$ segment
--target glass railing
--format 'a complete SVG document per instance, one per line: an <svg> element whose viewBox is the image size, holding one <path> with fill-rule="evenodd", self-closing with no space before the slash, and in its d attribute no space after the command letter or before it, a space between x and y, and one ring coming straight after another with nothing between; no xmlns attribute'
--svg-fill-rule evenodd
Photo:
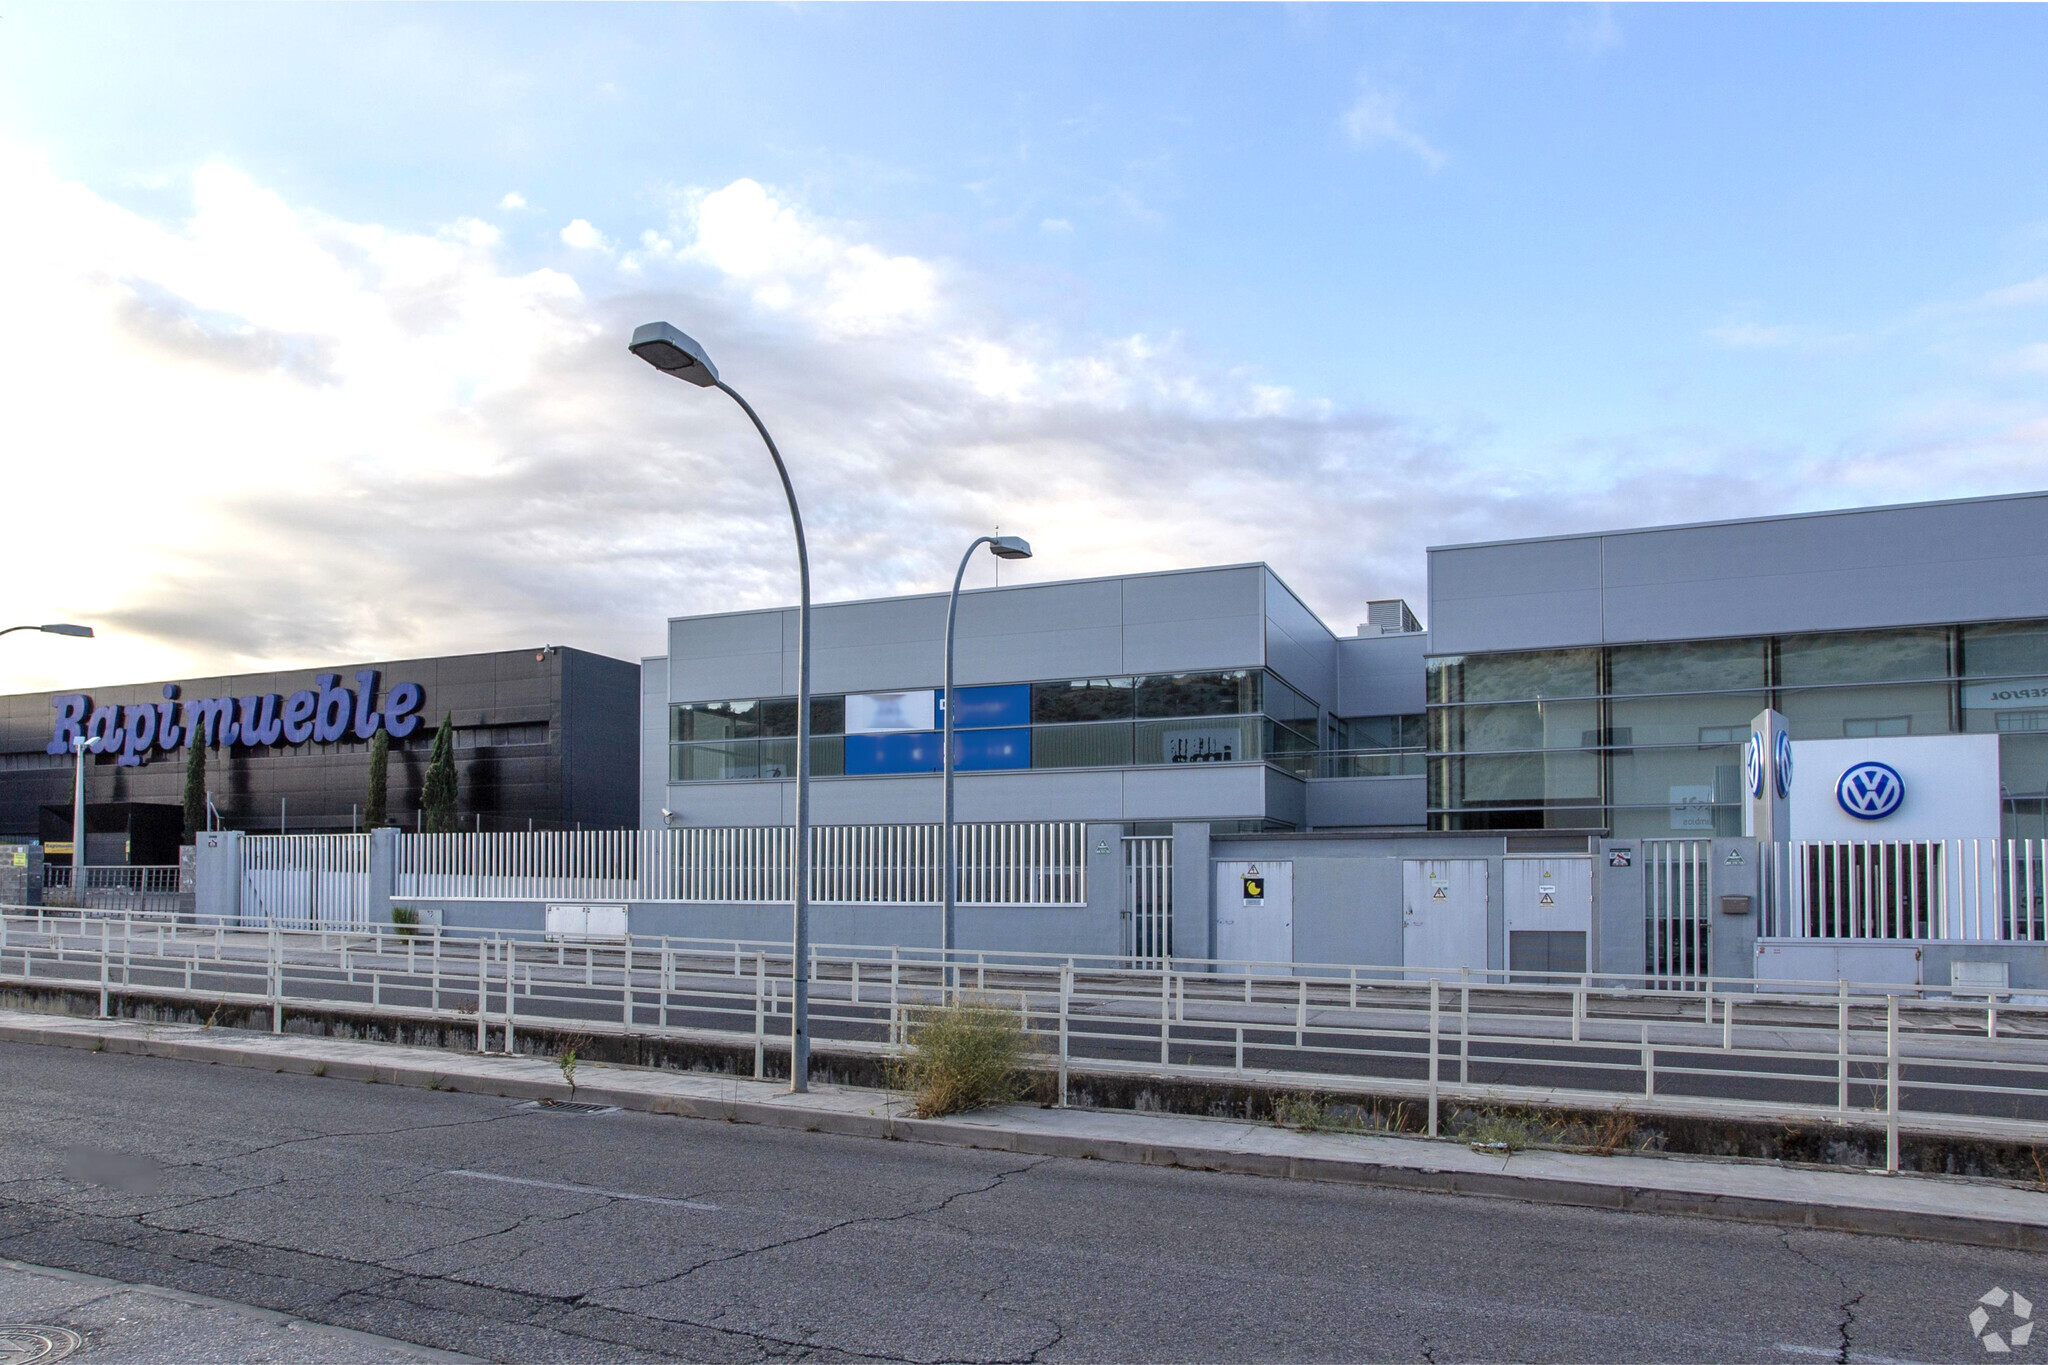
<svg viewBox="0 0 2048 1365"><path fill-rule="evenodd" d="M1371 749L1360 749L1273 753L1266 755L1266 762L1302 778L1394 777L1424 775L1425 752L1421 749Z"/></svg>

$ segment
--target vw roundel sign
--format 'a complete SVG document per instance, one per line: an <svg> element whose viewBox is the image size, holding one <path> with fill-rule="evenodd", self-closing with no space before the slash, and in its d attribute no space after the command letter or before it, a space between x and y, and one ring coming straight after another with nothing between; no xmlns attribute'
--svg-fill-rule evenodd
<svg viewBox="0 0 2048 1365"><path fill-rule="evenodd" d="M1878 820L1893 814L1903 802L1904 784L1900 774L1890 765L1876 761L1864 761L1851 766L1841 775L1836 787L1836 799L1842 810L1857 820Z"/></svg>
<svg viewBox="0 0 2048 1365"><path fill-rule="evenodd" d="M1793 763L1793 752L1789 732L1781 729L1776 736L1774 760L1776 790L1780 799L1788 799L1792 785Z"/></svg>
<svg viewBox="0 0 2048 1365"><path fill-rule="evenodd" d="M1762 733L1754 730L1744 749L1744 778L1746 787L1752 798L1761 798L1764 791L1765 745Z"/></svg>

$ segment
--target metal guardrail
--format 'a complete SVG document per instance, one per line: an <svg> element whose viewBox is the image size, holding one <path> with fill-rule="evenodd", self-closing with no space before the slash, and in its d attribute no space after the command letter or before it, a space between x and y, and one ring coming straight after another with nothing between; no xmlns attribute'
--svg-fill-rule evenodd
<svg viewBox="0 0 2048 1365"><path fill-rule="evenodd" d="M176 915L194 910L194 893L180 890L181 869L176 865L90 865L44 864L42 898L45 906L121 911L150 915Z"/></svg>
<svg viewBox="0 0 2048 1365"><path fill-rule="evenodd" d="M1445 1103L1557 1105L1793 1123L1878 1125L1887 1132L1888 1168L1896 1170L1902 1129L2048 1143L2048 1008L2000 994L1826 983L1701 980L1698 990L1644 989L1644 978L1538 976L1419 968L1178 961L1147 971L1114 959L954 952L950 987L936 951L819 945L813 953L813 1037L884 1055L902 1048L920 1014L962 993L1015 1009L1065 1086L1069 1068L1372 1091L1421 1104L1433 1135ZM786 1048L790 966L786 944L622 936L603 940L511 932L377 926L357 931L180 924L122 916L8 910L0 916L0 981L98 988L102 1013L121 991L269 1007L279 1029L286 1007L316 1006L474 1022L480 1051L497 1035L510 1052L520 1027L751 1039L757 1076L769 1050Z"/></svg>

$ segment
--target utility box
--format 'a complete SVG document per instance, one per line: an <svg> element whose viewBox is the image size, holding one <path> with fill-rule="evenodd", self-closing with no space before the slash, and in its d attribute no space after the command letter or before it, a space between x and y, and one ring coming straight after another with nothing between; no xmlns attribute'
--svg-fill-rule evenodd
<svg viewBox="0 0 2048 1365"><path fill-rule="evenodd" d="M1752 898L1747 895L1730 894L1719 896L1719 908L1721 913L1725 915L1745 916L1751 914Z"/></svg>
<svg viewBox="0 0 2048 1365"><path fill-rule="evenodd" d="M627 907L623 905L549 904L545 906L545 932L548 938L566 941L623 940L627 937Z"/></svg>

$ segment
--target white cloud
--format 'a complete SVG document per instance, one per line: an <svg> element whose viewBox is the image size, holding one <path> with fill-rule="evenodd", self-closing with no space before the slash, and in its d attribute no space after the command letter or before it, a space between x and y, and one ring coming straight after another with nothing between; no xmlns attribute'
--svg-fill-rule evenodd
<svg viewBox="0 0 2048 1365"><path fill-rule="evenodd" d="M573 249L599 251L610 250L610 244L603 234L586 219L579 218L573 220L560 231L560 240Z"/></svg>
<svg viewBox="0 0 2048 1365"><path fill-rule="evenodd" d="M1042 220L1039 226L1041 232L1050 235L1067 235L1073 232L1073 225L1068 219L1048 217Z"/></svg>
<svg viewBox="0 0 2048 1365"><path fill-rule="evenodd" d="M505 194L500 201L499 205L500 209L509 211L520 210L528 207L528 202L522 194L516 191L512 191Z"/></svg>
<svg viewBox="0 0 2048 1365"><path fill-rule="evenodd" d="M0 142L0 288L11 317L0 336L12 506L42 510L10 522L10 597L24 617L89 621L102 638L69 652L10 652L0 690L564 642L633 658L659 649L666 615L785 603L795 594L784 507L753 430L725 399L658 376L623 350L633 325L665 316L698 336L775 432L803 500L821 601L929 589L947 582L960 544L996 523L1031 538L1038 556L1005 582L1266 558L1340 628L1372 597L1421 594L1424 544L1728 514L1756 505L1807 507L2034 485L2048 444L2041 407L1930 416L1923 426L1820 459L1791 450L1727 450L1668 434L1548 461L1523 450L1490 455L1492 432L1436 433L1373 411L1339 410L1260 375L1212 363L1177 335L1075 340L1007 317L962 270L877 246L749 180L681 198L674 219L639 236L625 293L607 257L588 257L594 293L560 270L513 267L494 237L462 222L420 233L320 215L219 164L189 177L190 215L169 225L136 215ZM94 553L78 556L71 508L83 504Z"/></svg>
<svg viewBox="0 0 2048 1365"><path fill-rule="evenodd" d="M1446 156L1405 121L1403 103L1396 95L1361 79L1359 92L1351 107L1341 116L1340 125L1354 144L1368 148L1388 144L1414 155L1434 172L1446 162Z"/></svg>
<svg viewBox="0 0 2048 1365"><path fill-rule="evenodd" d="M1981 301L1984 305L1997 308L2020 307L2048 304L2048 276L2042 276L2034 279L1988 292Z"/></svg>

